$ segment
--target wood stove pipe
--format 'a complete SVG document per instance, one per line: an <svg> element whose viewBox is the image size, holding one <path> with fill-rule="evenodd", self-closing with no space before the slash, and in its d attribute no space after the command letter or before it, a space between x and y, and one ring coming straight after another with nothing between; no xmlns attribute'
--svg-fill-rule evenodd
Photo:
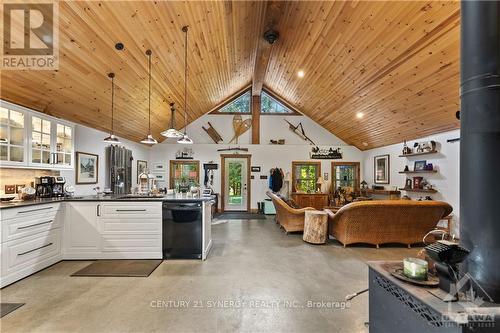
<svg viewBox="0 0 500 333"><path fill-rule="evenodd" d="M473 251L462 267L463 272L468 272L496 303L500 303L500 97L500 1L461 1L461 96L460 181L460 209L461 213L460 230L461 245Z"/></svg>

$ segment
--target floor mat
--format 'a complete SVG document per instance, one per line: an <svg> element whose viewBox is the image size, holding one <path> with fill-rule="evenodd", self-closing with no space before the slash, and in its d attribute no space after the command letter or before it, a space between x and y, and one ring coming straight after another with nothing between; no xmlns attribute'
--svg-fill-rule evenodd
<svg viewBox="0 0 500 333"><path fill-rule="evenodd" d="M161 264L162 260L97 260L95 262L71 275L72 276L81 276L104 277L147 277Z"/></svg>
<svg viewBox="0 0 500 333"><path fill-rule="evenodd" d="M228 220L235 219L249 219L264 220L266 219L266 215L259 213L236 212L224 212L215 215L216 218L221 220L226 219L230 219Z"/></svg>
<svg viewBox="0 0 500 333"><path fill-rule="evenodd" d="M25 303L0 303L0 318L1 318L8 314L25 305Z"/></svg>

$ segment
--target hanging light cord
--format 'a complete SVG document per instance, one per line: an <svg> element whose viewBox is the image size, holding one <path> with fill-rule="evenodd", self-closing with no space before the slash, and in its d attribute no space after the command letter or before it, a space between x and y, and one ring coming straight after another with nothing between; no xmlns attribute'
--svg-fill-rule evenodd
<svg viewBox="0 0 500 333"><path fill-rule="evenodd" d="M149 134L151 134L151 108L150 110L151 104L151 50L148 50L147 52L149 60L149 78L148 97L148 104L149 122L149 126L148 124L149 130Z"/></svg>
<svg viewBox="0 0 500 333"><path fill-rule="evenodd" d="M112 115L111 122L111 134L114 135L114 74L111 78L112 86L112 92L111 97L112 95L111 112L111 117Z"/></svg>
<svg viewBox="0 0 500 333"><path fill-rule="evenodd" d="M186 135L187 131L187 80L188 74L187 63L187 59L188 33L188 26L184 26L182 29L185 34L185 50L184 54L185 66L185 71L184 76L185 74L184 91L185 96L184 101L184 112L185 112L184 116L185 124L184 131L184 135Z"/></svg>

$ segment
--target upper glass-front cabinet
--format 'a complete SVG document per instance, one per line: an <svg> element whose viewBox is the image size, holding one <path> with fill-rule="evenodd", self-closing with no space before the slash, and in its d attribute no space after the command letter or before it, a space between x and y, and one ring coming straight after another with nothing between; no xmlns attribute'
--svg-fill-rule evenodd
<svg viewBox="0 0 500 333"><path fill-rule="evenodd" d="M3 163L8 163L14 165L21 165L26 163L26 149L25 145L26 139L25 113L0 107L0 161Z"/></svg>
<svg viewBox="0 0 500 333"><path fill-rule="evenodd" d="M71 124L49 117L37 113L16 105L8 103L2 101L0 127L0 161L3 166L33 167L53 169L68 168L73 168L74 136L74 128Z"/></svg>

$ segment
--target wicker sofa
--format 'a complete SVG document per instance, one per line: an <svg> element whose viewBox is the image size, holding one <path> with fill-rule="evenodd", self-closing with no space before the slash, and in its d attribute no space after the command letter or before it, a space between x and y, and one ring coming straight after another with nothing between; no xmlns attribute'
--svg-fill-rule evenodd
<svg viewBox="0 0 500 333"><path fill-rule="evenodd" d="M265 193L271 198L274 205L276 212L276 222L280 224L280 226L284 228L287 233L289 232L304 231L304 225L305 211L310 210L316 210L311 207L296 209L291 207L283 200L275 194L269 191Z"/></svg>
<svg viewBox="0 0 500 333"><path fill-rule="evenodd" d="M405 244L409 246L416 243L421 243L425 234L435 228L440 219L452 213L452 208L448 203L437 201L384 200L375 201L364 201L351 203L343 207L335 213L327 210L329 217L329 235L333 236L345 246L354 243L366 243L376 245L391 243Z"/></svg>

